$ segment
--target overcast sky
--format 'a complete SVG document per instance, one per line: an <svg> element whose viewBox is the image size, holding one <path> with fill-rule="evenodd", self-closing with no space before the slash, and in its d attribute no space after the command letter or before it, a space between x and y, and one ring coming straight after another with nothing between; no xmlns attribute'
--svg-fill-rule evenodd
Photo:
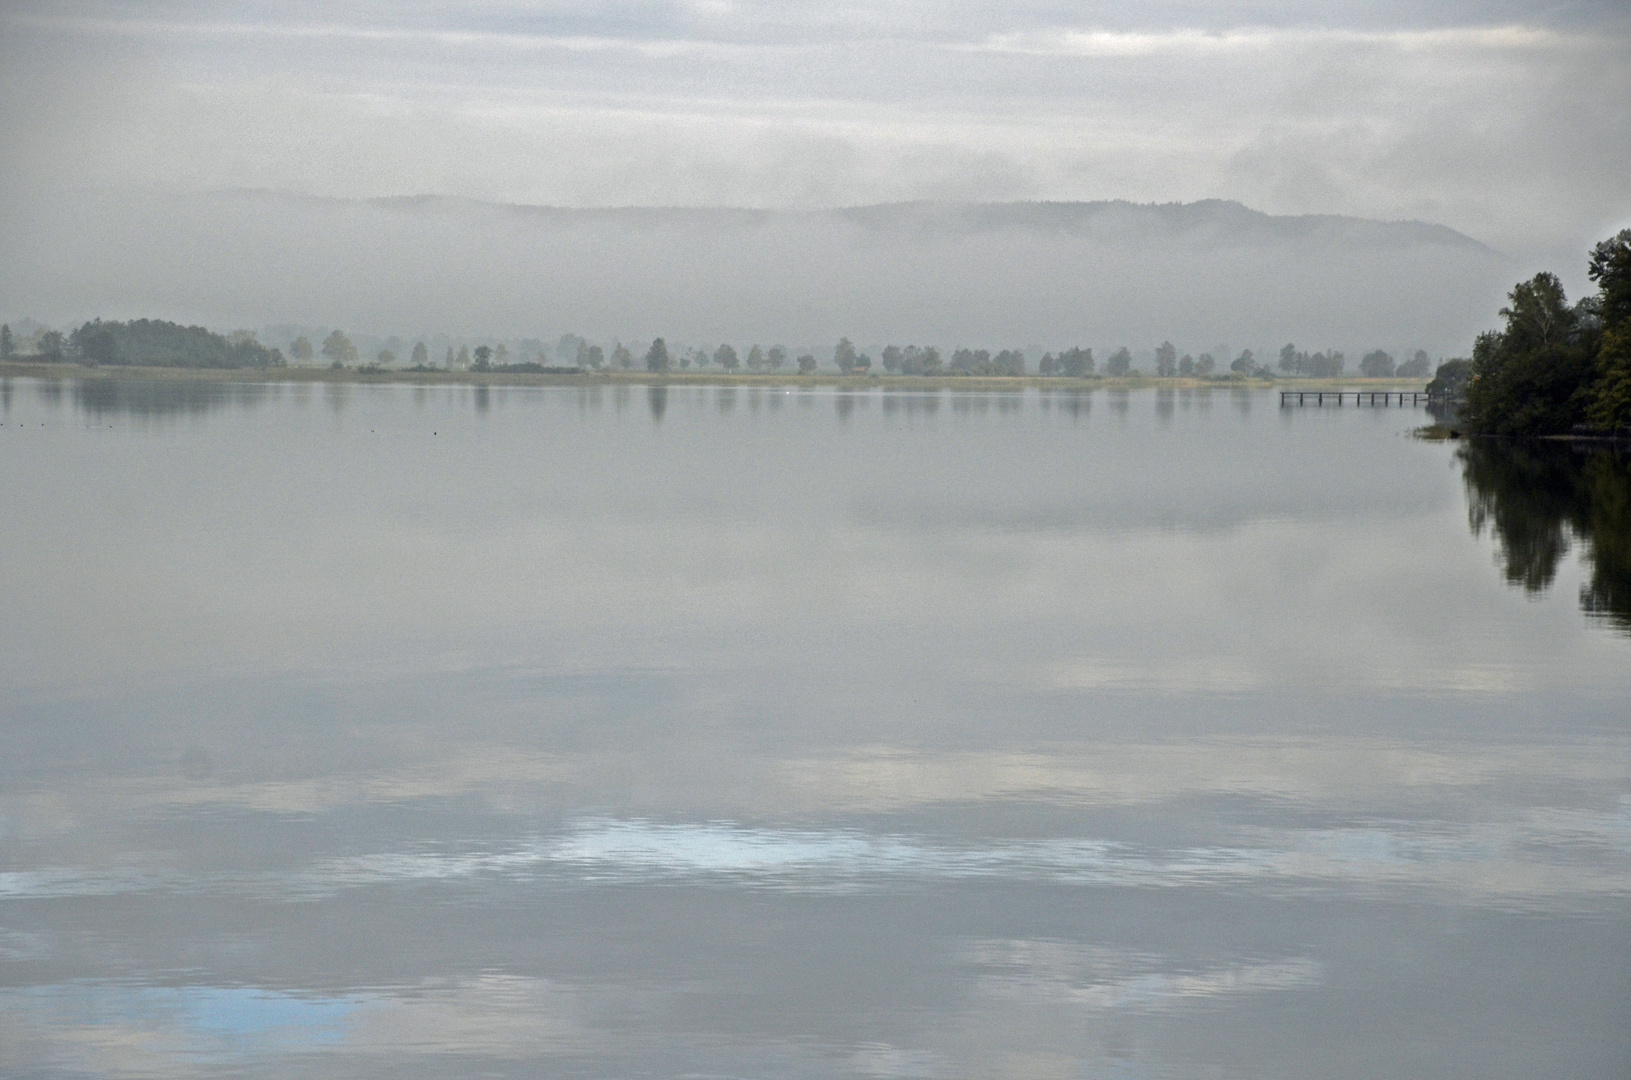
<svg viewBox="0 0 1631 1080"><path fill-rule="evenodd" d="M1326 212L1443 222L1521 259L1581 258L1586 244L1631 220L1631 18L1624 3L1137 3L868 1L801 5L778 0L474 2L13 1L0 16L0 127L7 149L0 195L16 201L53 184L169 191L249 187L345 197L429 193L547 204L819 207L904 199L1234 199L1273 213Z"/></svg>

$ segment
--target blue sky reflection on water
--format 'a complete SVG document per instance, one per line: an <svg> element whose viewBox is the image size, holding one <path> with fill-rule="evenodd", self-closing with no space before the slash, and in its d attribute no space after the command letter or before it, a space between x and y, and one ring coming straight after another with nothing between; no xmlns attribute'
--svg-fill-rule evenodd
<svg viewBox="0 0 1631 1080"><path fill-rule="evenodd" d="M1278 410L1269 394L907 395L670 390L657 411L645 390L494 390L481 405L468 389L145 386L116 394L18 381L1 415L0 613L0 1071L25 1076L535 1074L1341 1076L1614 1076L1631 1057L1623 1023L1631 888L1631 639L1579 609L1585 554L1577 544L1539 593L1508 586L1494 538L1473 533L1454 448L1410 440L1411 410Z"/></svg>
<svg viewBox="0 0 1631 1080"><path fill-rule="evenodd" d="M260 1054L333 1045L343 1040L345 1019L361 1004L362 999L295 995L252 987L189 986L168 987L86 982L40 986L3 994L7 1010L64 1029L143 1032L159 1040L172 1041L176 1052L224 1061L246 1052Z"/></svg>

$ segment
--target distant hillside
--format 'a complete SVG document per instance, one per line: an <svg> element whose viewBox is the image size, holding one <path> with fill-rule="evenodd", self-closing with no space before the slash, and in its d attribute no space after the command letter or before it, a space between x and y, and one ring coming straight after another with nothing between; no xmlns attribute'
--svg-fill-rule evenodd
<svg viewBox="0 0 1631 1080"><path fill-rule="evenodd" d="M1328 215L1275 216L1250 209L1235 201L1207 200L1193 203L1137 204L1124 201L974 204L903 203L854 208L834 212L843 220L878 231L987 233L1021 230L1074 236L1097 242L1128 243L1149 242L1159 238L1216 247L1247 247L1288 244L1403 248L1418 245L1440 245L1490 253L1480 242L1444 226L1412 221L1392 222Z"/></svg>
<svg viewBox="0 0 1631 1080"><path fill-rule="evenodd" d="M779 224L844 224L873 232L943 236L1022 231L1122 244L1167 239L1208 246L1333 245L1403 248L1418 245L1443 245L1493 255L1482 243L1445 226L1416 221L1384 221L1336 215L1270 215L1227 200L1205 200L1192 203L1140 204L1125 201L973 203L903 202L817 211L785 211L731 208L576 208L494 203L434 196L371 199L370 204L407 213L474 213L484 209L559 226L614 224L626 227L694 230L761 229Z"/></svg>
<svg viewBox="0 0 1631 1080"><path fill-rule="evenodd" d="M1512 281L1512 269L1501 255L1442 225L1329 216L1274 216L1223 200L1149 206L1124 202L963 204L903 203L820 211L647 208L580 209L511 205L433 196L343 201L259 190L187 195L121 196L67 192L51 205L0 209L0 288L11 308L64 322L151 315L224 327L290 322L409 334L438 330L551 338L567 331L604 341L771 342L827 351L841 334L868 348L888 342L1002 348L1130 345L1137 352L1168 338L1187 351L1296 344L1309 349L1425 348L1436 355L1466 350Z"/></svg>

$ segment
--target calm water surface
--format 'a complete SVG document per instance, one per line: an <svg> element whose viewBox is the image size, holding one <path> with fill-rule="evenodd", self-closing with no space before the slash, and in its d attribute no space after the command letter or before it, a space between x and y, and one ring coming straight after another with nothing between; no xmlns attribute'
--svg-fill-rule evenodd
<svg viewBox="0 0 1631 1080"><path fill-rule="evenodd" d="M1623 458L1416 442L1419 410L1279 408L1272 393L901 394L699 388L499 389L11 381L0 388L0 1065L6 1076L1173 1077L1624 1077L1631 1073L1631 475Z"/></svg>

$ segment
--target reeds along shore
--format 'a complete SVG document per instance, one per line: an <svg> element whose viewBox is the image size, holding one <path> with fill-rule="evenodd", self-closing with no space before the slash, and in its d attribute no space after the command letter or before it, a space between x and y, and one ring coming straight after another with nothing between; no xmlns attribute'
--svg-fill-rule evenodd
<svg viewBox="0 0 1631 1080"><path fill-rule="evenodd" d="M344 368L293 366L258 368L194 368L12 361L0 365L0 378L159 380L199 380L233 382L523 386L538 385L691 385L796 388L816 387L963 390L1065 389L1072 390L1150 388L1225 389L1287 385L1310 389L1348 387L1420 388L1425 381L1418 379L1344 377L1283 379L1166 377L1137 374L1121 377L911 375L818 373L812 374L699 372L589 371L567 374L454 370L416 371L387 368Z"/></svg>

